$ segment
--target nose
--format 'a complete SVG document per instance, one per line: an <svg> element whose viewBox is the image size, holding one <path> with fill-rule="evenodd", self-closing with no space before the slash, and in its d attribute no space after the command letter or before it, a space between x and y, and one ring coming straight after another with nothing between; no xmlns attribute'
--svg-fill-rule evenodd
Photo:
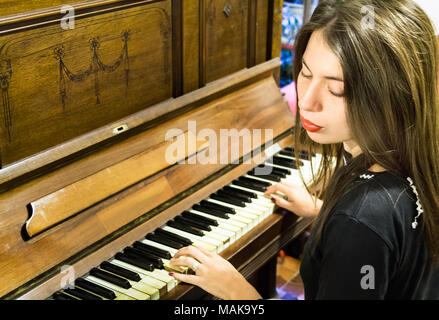
<svg viewBox="0 0 439 320"><path fill-rule="evenodd" d="M312 81L308 85L301 88L303 90L298 91L299 96L298 103L300 110L304 111L313 112L317 112L322 110L322 102L320 96L321 93L319 83Z"/></svg>

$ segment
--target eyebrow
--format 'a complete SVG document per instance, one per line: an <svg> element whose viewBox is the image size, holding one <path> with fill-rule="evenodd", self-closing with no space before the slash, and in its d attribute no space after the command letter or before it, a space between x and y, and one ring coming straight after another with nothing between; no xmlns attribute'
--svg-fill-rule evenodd
<svg viewBox="0 0 439 320"><path fill-rule="evenodd" d="M338 77L329 76L325 76L324 78L329 80L333 80L341 82L344 82L344 80ZM309 71L311 71L310 69L303 58L302 57L302 62Z"/></svg>

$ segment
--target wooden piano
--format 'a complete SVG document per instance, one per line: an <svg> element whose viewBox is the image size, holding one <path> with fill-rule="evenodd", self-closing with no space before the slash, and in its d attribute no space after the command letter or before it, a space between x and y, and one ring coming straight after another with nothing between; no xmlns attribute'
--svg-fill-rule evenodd
<svg viewBox="0 0 439 320"><path fill-rule="evenodd" d="M4 299L48 299L65 287L159 228L266 161L276 152L292 145L294 119L278 88L282 0L88 0L0 1L0 160L0 297ZM310 222L291 213L276 212L267 216L220 252L268 299L275 289L276 256L279 250L309 226ZM159 299L208 299L212 297L199 288L181 283L161 295ZM232 129L251 136L251 140L222 138L221 134Z"/></svg>

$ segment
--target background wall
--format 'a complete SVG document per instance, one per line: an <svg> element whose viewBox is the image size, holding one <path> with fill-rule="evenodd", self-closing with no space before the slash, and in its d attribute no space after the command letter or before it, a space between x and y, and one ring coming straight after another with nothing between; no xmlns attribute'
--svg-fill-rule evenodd
<svg viewBox="0 0 439 320"><path fill-rule="evenodd" d="M414 0L415 2L419 4L430 17L435 25L436 34L439 35L439 1L437 0Z"/></svg>

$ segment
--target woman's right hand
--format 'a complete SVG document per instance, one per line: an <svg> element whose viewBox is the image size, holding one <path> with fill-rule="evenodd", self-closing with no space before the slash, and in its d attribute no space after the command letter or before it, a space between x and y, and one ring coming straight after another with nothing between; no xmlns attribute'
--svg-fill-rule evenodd
<svg viewBox="0 0 439 320"><path fill-rule="evenodd" d="M290 211L301 217L314 217L318 215L322 206L323 201L319 199L315 203L315 197L309 194L305 187L299 186L285 182L281 182L274 185L267 187L265 194L272 197L272 201L278 206ZM287 199L285 199L279 196L275 195L276 192L279 192L285 195Z"/></svg>

